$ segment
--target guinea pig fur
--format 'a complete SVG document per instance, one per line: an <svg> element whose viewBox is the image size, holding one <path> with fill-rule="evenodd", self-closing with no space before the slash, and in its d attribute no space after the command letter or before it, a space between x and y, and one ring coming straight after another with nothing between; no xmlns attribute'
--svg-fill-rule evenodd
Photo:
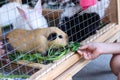
<svg viewBox="0 0 120 80"><path fill-rule="evenodd" d="M82 15L81 15L78 13L76 13L76 14L70 17L64 16L66 17L62 17L62 18L59 25L58 25L60 29L64 31L68 34L70 42L71 41L78 41L79 42L96 33L96 31L99 27L100 21L100 16L96 13L85 13Z"/></svg>
<svg viewBox="0 0 120 80"><path fill-rule="evenodd" d="M16 29L6 34L6 38L8 43L15 49L18 51L22 51L24 52L31 51L42 52L40 53L45 54L49 47L53 45L54 45L54 48L58 48L64 46L66 46L68 43L68 38L67 34L63 32L63 31L56 27L51 27L47 28L42 28L31 30Z"/></svg>

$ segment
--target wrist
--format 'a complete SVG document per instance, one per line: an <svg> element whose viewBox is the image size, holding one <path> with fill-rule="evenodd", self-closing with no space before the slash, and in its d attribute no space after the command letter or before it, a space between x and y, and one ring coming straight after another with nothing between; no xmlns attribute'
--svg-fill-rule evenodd
<svg viewBox="0 0 120 80"><path fill-rule="evenodd" d="M109 52L108 46L110 46L106 43L98 43L98 51L99 55L106 54L108 52Z"/></svg>

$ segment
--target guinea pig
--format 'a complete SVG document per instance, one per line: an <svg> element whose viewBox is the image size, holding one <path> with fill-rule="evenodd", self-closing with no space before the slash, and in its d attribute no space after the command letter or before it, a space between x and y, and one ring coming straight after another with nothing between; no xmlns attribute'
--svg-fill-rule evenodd
<svg viewBox="0 0 120 80"><path fill-rule="evenodd" d="M68 43L68 38L67 34L58 28L56 27L49 27L47 28L42 28L31 30L16 29L8 33L7 33L5 37L8 43L12 46L14 50L25 52L31 51L40 52L43 54L47 54L46 53L50 46L54 45L53 49L54 48L59 48L67 45Z"/></svg>
<svg viewBox="0 0 120 80"><path fill-rule="evenodd" d="M96 33L96 31L99 27L100 23L100 16L96 13L85 13L81 15L80 16L79 12L75 14L71 14L71 16L69 15L67 16L68 15L63 13L65 12L62 13L65 15L67 15L65 16L61 15L61 17L60 22L58 26L59 28L67 33L69 38L69 41L76 41L80 42L90 36ZM71 12L73 13L72 10Z"/></svg>

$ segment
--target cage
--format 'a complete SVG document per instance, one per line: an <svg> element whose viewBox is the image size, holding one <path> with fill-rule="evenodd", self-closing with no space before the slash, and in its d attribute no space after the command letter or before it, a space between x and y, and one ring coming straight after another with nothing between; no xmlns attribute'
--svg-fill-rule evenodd
<svg viewBox="0 0 120 80"><path fill-rule="evenodd" d="M94 4L88 6L83 7L81 4L83 0L1 0L0 3L0 27L1 25L0 32L1 36L0 37L1 42L3 42L3 48L6 52L2 54L0 54L0 79L5 80L3 79L28 80L54 80L52 79L59 80L70 80L75 73L89 63L90 61L85 60L79 55L74 51L80 46L81 43L83 45L90 42L112 42L119 41L120 27L119 28L120 22L120 15L118 14L120 10L119 8L120 6L120 1L118 0L95 0Z"/></svg>

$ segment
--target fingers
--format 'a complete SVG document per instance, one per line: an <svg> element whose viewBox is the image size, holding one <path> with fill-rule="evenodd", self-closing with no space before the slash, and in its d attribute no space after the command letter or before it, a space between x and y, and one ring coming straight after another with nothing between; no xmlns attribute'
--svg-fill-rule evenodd
<svg viewBox="0 0 120 80"><path fill-rule="evenodd" d="M92 60L96 58L97 55L88 51L84 50L78 50L77 52L86 59L88 60Z"/></svg>
<svg viewBox="0 0 120 80"><path fill-rule="evenodd" d="M86 46L82 46L78 48L77 52L81 55L83 55L84 51L88 48L88 45L84 45Z"/></svg>
<svg viewBox="0 0 120 80"><path fill-rule="evenodd" d="M77 52L86 59L88 60L92 60L98 57L99 56L99 52L95 44L89 44L79 47L79 50L78 48Z"/></svg>
<svg viewBox="0 0 120 80"><path fill-rule="evenodd" d="M86 45L79 47L79 49L77 51L78 53L86 59L88 59L86 52L86 50L88 47L88 45Z"/></svg>
<svg viewBox="0 0 120 80"><path fill-rule="evenodd" d="M84 53L82 51L78 50L77 52L78 52L82 57Z"/></svg>
<svg viewBox="0 0 120 80"><path fill-rule="evenodd" d="M90 53L88 53L84 55L84 58L88 60L92 60L92 54Z"/></svg>
<svg viewBox="0 0 120 80"><path fill-rule="evenodd" d="M88 45L85 45L78 48L81 50L83 50L88 48Z"/></svg>
<svg viewBox="0 0 120 80"><path fill-rule="evenodd" d="M89 46L90 45L86 45L79 47L79 48L77 52L86 59L90 59L91 58L90 54L87 50Z"/></svg>
<svg viewBox="0 0 120 80"><path fill-rule="evenodd" d="M96 53L92 53L85 51L83 52L82 53L81 57L82 55L85 59L90 60L96 59L96 58L100 55Z"/></svg>
<svg viewBox="0 0 120 80"><path fill-rule="evenodd" d="M78 50L77 52L86 59L88 60L92 58L91 57L90 53L89 53L85 51Z"/></svg>

